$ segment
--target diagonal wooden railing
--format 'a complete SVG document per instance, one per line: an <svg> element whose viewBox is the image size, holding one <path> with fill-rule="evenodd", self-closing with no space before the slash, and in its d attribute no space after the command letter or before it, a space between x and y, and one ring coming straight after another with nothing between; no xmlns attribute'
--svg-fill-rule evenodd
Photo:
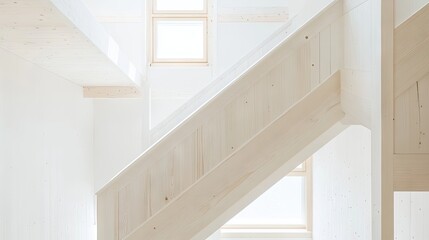
<svg viewBox="0 0 429 240"><path fill-rule="evenodd" d="M300 101L329 76L338 70L332 63L340 61L330 52L335 50L337 38L336 31L331 31L335 26L335 21L342 16L342 1L334 3L316 16L286 40L252 66L236 80L214 96L153 145L98 192L98 239L103 240L112 240L123 239L141 227L143 223L150 221L163 212L194 186L205 179L230 156L241 154L243 149L247 149L246 144L263 129L268 130L267 126L271 124L289 109ZM309 111L302 114L294 115L305 118L309 128L313 121L318 122ZM324 106L321 100L329 95L314 99L314 110ZM166 239L161 236L147 237L136 235L141 239ZM336 104L332 106L336 118L341 116ZM182 238L166 238L169 239L186 239L195 232L195 228ZM316 132L313 140L317 139L324 131ZM338 80L339 75L335 73L334 78ZM329 124L319 128L324 130ZM298 148L305 149L305 144ZM299 161L290 162L298 165ZM297 127L302 125L293 122ZM300 149L296 149L297 155Z"/></svg>

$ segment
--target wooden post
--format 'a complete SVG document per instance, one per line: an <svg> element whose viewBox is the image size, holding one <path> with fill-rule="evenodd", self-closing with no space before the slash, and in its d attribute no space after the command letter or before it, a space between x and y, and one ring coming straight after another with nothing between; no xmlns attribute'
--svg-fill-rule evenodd
<svg viewBox="0 0 429 240"><path fill-rule="evenodd" d="M372 235L372 240L390 240L394 239L394 215L393 172L393 107L394 96L393 75L394 71L393 64L393 47L394 17L394 3L390 0L372 0L372 26L373 42L372 46L373 52L373 83L372 128Z"/></svg>

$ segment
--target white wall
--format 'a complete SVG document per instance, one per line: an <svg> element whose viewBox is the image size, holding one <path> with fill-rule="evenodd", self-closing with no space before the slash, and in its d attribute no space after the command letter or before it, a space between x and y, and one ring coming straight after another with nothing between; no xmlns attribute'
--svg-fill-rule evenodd
<svg viewBox="0 0 429 240"><path fill-rule="evenodd" d="M395 192L395 209L394 207L395 214L395 240L424 240L429 239L429 230L428 226L429 220L429 192Z"/></svg>
<svg viewBox="0 0 429 240"><path fill-rule="evenodd" d="M217 52L215 70L215 76L219 76L244 57L266 39L280 27L283 23L218 23L216 44Z"/></svg>
<svg viewBox="0 0 429 240"><path fill-rule="evenodd" d="M146 22L102 22L102 24L109 33L118 44L123 52L128 56L130 61L136 66L136 69L146 77Z"/></svg>
<svg viewBox="0 0 429 240"><path fill-rule="evenodd" d="M212 81L212 67L185 67L151 67L148 71L148 78L150 82L151 92L151 128L155 127L163 120L175 111L179 107L205 87Z"/></svg>
<svg viewBox="0 0 429 240"><path fill-rule="evenodd" d="M369 130L361 126L351 126L321 149L314 155L313 166L313 179L314 219L313 240L328 240L359 239L366 240L371 239L371 135Z"/></svg>
<svg viewBox="0 0 429 240"><path fill-rule="evenodd" d="M95 190L97 191L144 151L148 147L149 133L149 98L148 85L143 83L143 98L139 99L98 99L94 100L94 150L95 172ZM146 73L146 1L136 0L125 0L121 1L111 0L83 0L92 13L103 25L119 45L120 49L124 51L135 65L138 70L144 74Z"/></svg>
<svg viewBox="0 0 429 240"><path fill-rule="evenodd" d="M148 105L148 98L141 99L98 99L94 100L94 150L95 172L95 190L98 191L114 177L118 173L142 153L147 146L149 137L148 132L148 110L146 106Z"/></svg>
<svg viewBox="0 0 429 240"><path fill-rule="evenodd" d="M82 88L46 71L7 52L0 50L0 216L0 239L9 240L42 240L51 239L74 240L78 239L83 240L95 239L95 203L93 175L93 137L92 100L82 98Z"/></svg>
<svg viewBox="0 0 429 240"><path fill-rule="evenodd" d="M250 23L225 23L215 22L212 26L212 30L214 37L212 47L212 56L210 56L211 61L209 67L196 67L183 69L168 67L155 67L148 70L148 76L151 83L152 92L151 105L152 113L151 127L154 127L167 117L188 100L220 75L229 69L266 39L285 23L274 23L268 22L258 23L254 22ZM214 16L220 9L235 8L264 7L289 7L291 15L297 14L301 9L306 1L276 0L220 0L215 2Z"/></svg>
<svg viewBox="0 0 429 240"><path fill-rule="evenodd" d="M120 48L129 58L131 62L135 65L137 70L144 74L146 70L146 1L136 0L123 0L119 1L115 0L82 0L91 12L118 44Z"/></svg>

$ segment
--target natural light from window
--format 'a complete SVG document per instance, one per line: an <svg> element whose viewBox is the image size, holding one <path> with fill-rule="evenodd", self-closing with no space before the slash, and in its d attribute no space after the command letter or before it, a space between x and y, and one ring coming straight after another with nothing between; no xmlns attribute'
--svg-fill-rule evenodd
<svg viewBox="0 0 429 240"><path fill-rule="evenodd" d="M258 236L265 239L273 238L294 239L298 236L305 238L311 236L312 226L312 162L311 158L300 165L274 185L225 224L220 230L220 234L225 238L244 238Z"/></svg>
<svg viewBox="0 0 429 240"><path fill-rule="evenodd" d="M205 20L185 20L187 21L156 20L155 25L156 42L155 43L156 51L155 59L204 59L204 40Z"/></svg>
<svg viewBox="0 0 429 240"><path fill-rule="evenodd" d="M205 1L203 0L179 0L181 1L175 0L157 0L156 3L156 11L204 11L205 9Z"/></svg>
<svg viewBox="0 0 429 240"><path fill-rule="evenodd" d="M228 222L227 225L304 225L306 220L305 211L305 181L304 177L296 176L286 176L257 199Z"/></svg>
<svg viewBox="0 0 429 240"><path fill-rule="evenodd" d="M152 39L151 44L151 62L157 64L195 64L208 65L208 21L207 0L185 0L181 1L173 0L152 0L153 5L150 18Z"/></svg>

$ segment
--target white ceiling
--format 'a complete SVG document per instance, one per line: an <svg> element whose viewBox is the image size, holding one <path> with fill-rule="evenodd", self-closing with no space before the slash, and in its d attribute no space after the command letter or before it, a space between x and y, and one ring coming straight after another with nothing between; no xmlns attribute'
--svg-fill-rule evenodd
<svg viewBox="0 0 429 240"><path fill-rule="evenodd" d="M88 7L93 14L97 17L144 17L145 15L146 0L82 0ZM305 4L306 0L211 0L213 1L217 1L217 5L224 7L268 7L266 6L275 7L288 7L291 14L292 15L301 9L304 4Z"/></svg>
<svg viewBox="0 0 429 240"><path fill-rule="evenodd" d="M145 17L145 10L146 0L82 0L87 6L94 16L99 17Z"/></svg>

